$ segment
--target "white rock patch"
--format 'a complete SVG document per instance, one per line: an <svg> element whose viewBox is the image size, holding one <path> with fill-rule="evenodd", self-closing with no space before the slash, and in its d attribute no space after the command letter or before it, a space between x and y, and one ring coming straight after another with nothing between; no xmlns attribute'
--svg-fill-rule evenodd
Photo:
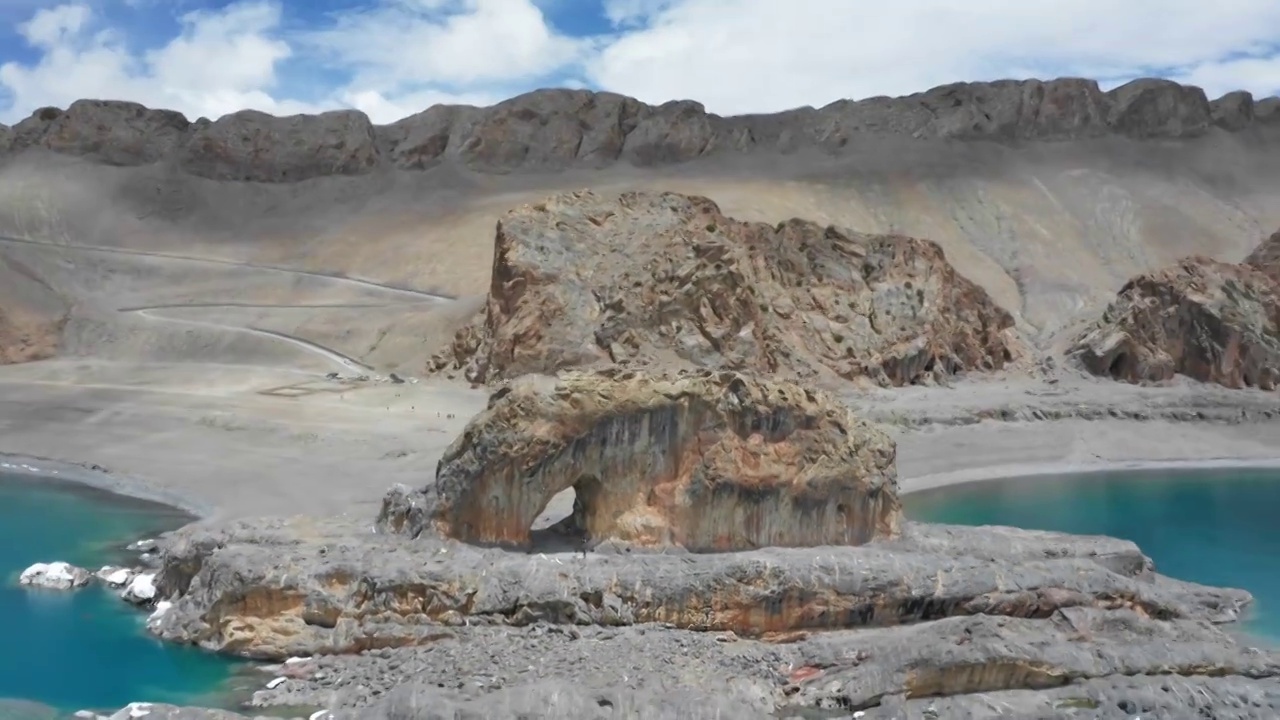
<svg viewBox="0 0 1280 720"><path fill-rule="evenodd" d="M64 590L81 587L87 584L92 576L88 571L65 562L55 562L51 563L35 563L22 572L19 579L19 584L50 589Z"/></svg>
<svg viewBox="0 0 1280 720"><path fill-rule="evenodd" d="M149 603L155 598L156 592L154 581L156 577L155 573L142 573L132 579L120 594L121 598L131 603L139 605Z"/></svg>
<svg viewBox="0 0 1280 720"><path fill-rule="evenodd" d="M159 601L156 605L154 610L145 622L149 628L155 628L172 606L172 603L168 601Z"/></svg>
<svg viewBox="0 0 1280 720"><path fill-rule="evenodd" d="M114 587L119 588L128 585L135 576L136 572L128 568L117 567L113 566L104 566L95 573L96 577L105 584L110 587Z"/></svg>

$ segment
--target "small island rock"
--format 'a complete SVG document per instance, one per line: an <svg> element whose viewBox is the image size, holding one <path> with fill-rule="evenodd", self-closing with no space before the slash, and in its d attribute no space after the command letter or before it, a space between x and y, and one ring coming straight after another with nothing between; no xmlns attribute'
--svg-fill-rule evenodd
<svg viewBox="0 0 1280 720"><path fill-rule="evenodd" d="M19 579L20 584L50 589L65 590L82 587L89 583L92 576L88 570L61 561L50 563L35 563L22 572Z"/></svg>

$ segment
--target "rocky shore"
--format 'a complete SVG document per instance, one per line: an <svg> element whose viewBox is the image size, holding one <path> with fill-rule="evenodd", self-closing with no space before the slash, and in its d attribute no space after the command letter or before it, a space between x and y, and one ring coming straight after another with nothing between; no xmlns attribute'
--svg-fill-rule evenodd
<svg viewBox="0 0 1280 720"><path fill-rule="evenodd" d="M1235 621L1252 600L1246 592L1199 586L1158 575L1140 549L1126 541L999 528L963 528L896 521L877 526L855 515L851 527L877 528L863 542L692 553L669 536L635 535L627 524L601 525L601 495L581 495L572 521L551 529L545 545L522 539L517 547L489 547L454 538L464 527L449 521L464 490L501 503L518 497L481 484L503 478L526 484L555 467L555 452L569 452L556 476L597 473L601 463L698 516L720 481L698 470L673 486L662 465L627 466L647 458L680 457L685 468L721 453L716 444L746 433L737 460L753 468L752 454L784 452L789 441L758 421L762 404L791 390L725 372L638 379L631 373L591 373L499 391L447 453L438 480L423 491L392 489L378 521L307 518L190 526L165 538L157 594L173 604L152 629L169 640L278 663L281 681L255 695L256 705L314 706L341 718L435 718L468 711L487 717L800 717L931 717L942 711L994 718L1011 708L1025 717L1122 716L1179 711L1191 694L1208 707L1240 708L1237 718L1280 705L1280 655L1247 645L1218 626ZM628 401L649 386L688 409L711 400L732 412L723 424L688 426L697 415L675 414L667 425ZM803 429L836 407L825 395L787 405L788 425ZM730 496L744 515L780 507L770 492ZM495 434L496 416L504 427L536 432L522 456L517 435ZM764 524L782 528L810 516L792 509ZM594 416L583 405L594 398L627 412ZM449 464L469 453L511 465ZM848 432L874 438L879 431L854 424ZM617 419L631 431L601 431ZM650 418L639 424L625 420L629 411ZM699 437L689 456L681 437Z"/></svg>
<svg viewBox="0 0 1280 720"><path fill-rule="evenodd" d="M1230 631L1253 599L1242 590L1210 588L1159 575L1151 560L1130 541L1001 528L966 528L908 522L902 515L903 475L914 489L1021 463L1077 468L1109 462L1222 458L1277 461L1280 246L1273 235L1240 263L1194 257L1135 276L1103 312L1085 309L1080 288L1038 275L1063 259L1020 256L1012 235L967 258L970 268L1002 267L995 286L963 275L938 241L800 219L758 223L729 217L714 200L666 191L562 191L505 211L492 235L492 276L448 332L450 343L414 339L411 361L424 383L344 386L338 376L261 366L231 352L244 346L208 338L288 342L328 361L356 362L311 341L261 329L179 317L174 335L120 335L145 361L129 367L71 359L5 370L0 449L111 460L121 475L97 473L94 480L183 474L174 488L221 512L157 540L155 568L129 577L125 593L150 612L147 628L163 639L266 662L255 708L312 720L433 720L450 718L1266 718L1280 716L1280 655ZM1280 127L1280 98L1257 101L1239 92L1211 101L1198 88L1142 79L1103 93L1092 80L968 83L769 116L718 118L691 101L652 106L608 93L536 91L490 108L435 107L387 127L354 112L277 118L247 110L212 121L128 103L80 100L67 109L43 108L0 136L0 162L8 170L68 155L96 172L146 166L178 228L189 202L222 221L233 197L278 198L432 172L463 185L482 175L654 167L754 154L849 156L886 138L953 150L959 140L1005 151L1031 142L1123 142L1136 152L1159 143L1251 137L1265 142ZM448 298L343 277L223 258L209 262L288 278L287 283ZM125 286L149 267L202 260L150 250L78 248L119 258ZM232 720L241 714L160 705L131 705L109 719ZM1 307L0 340L21 350L5 362L54 352L53 340L35 342ZM150 338L188 336L204 361L206 347L232 348L187 369ZM90 574L60 565L33 568L29 582L77 586ZM263 313L296 295L263 281ZM985 228L982 191L964 225ZM173 274L185 284L211 273L209 264ZM19 263L0 265L8 275L40 277ZM35 239L10 239L32 253L44 252ZM1049 317L1060 302L1081 317Z"/></svg>

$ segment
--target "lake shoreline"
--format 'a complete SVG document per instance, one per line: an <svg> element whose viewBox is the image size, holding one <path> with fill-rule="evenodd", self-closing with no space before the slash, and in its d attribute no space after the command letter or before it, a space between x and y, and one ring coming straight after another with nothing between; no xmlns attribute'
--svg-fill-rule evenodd
<svg viewBox="0 0 1280 720"><path fill-rule="evenodd" d="M106 468L72 461L10 453L0 452L0 472L31 479L59 481L74 485L78 485L139 501L165 506L189 515L195 521L211 516L216 511L209 504L200 502L167 488L114 472Z"/></svg>
<svg viewBox="0 0 1280 720"><path fill-rule="evenodd" d="M1065 476L1098 475L1110 473L1155 473L1163 470L1180 471L1231 469L1254 470L1280 469L1280 458L1268 459L1224 457L1216 458L1177 460L1118 460L1095 463L1075 463L1049 462L1013 465L1000 465L913 477L900 484L900 495L908 495L937 490L989 483L1024 481L1028 482Z"/></svg>
<svg viewBox="0 0 1280 720"><path fill-rule="evenodd" d="M82 588L67 591L19 587L18 574L33 563L63 561L95 572L103 566L138 566L138 553L125 550L129 542L160 536L190 524L195 518L190 509L171 504L171 495L124 482L101 470L23 456L7 455L0 459L0 493L7 518L0 540L4 586L0 591L0 607L4 607L6 636L26 649L1 660L12 664L0 680L0 695L58 709L60 718L83 709L110 715L128 702L190 699L230 709L242 707L248 696L233 684L243 660L215 656L195 648L157 644L145 627L147 612L119 598L120 590L95 581ZM116 670L98 672L69 685L56 681L63 666L73 675L84 675L86 658L113 655Z"/></svg>

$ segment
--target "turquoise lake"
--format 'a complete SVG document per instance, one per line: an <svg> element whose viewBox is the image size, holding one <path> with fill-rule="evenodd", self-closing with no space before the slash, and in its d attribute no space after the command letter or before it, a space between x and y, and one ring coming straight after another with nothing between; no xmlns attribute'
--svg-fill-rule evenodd
<svg viewBox="0 0 1280 720"><path fill-rule="evenodd" d="M62 560L94 570L103 565L129 561L121 551L128 542L181 526L192 518L174 509L58 481L0 474L0 638L0 698L19 698L49 705L66 714L80 709L115 710L133 701L146 701L226 705L225 685L243 664L188 648L161 643L144 632L144 615L96 584L77 591L41 591L17 586L17 575L32 563Z"/></svg>
<svg viewBox="0 0 1280 720"><path fill-rule="evenodd" d="M1239 629L1270 641L1280 640L1280 470L1218 469L1214 470L1153 470L1113 472L976 483L907 495L904 499L907 515L914 520L969 525L1002 525L1085 534L1107 535L1135 541L1162 574L1205 584L1244 588L1256 597L1251 613Z"/></svg>

